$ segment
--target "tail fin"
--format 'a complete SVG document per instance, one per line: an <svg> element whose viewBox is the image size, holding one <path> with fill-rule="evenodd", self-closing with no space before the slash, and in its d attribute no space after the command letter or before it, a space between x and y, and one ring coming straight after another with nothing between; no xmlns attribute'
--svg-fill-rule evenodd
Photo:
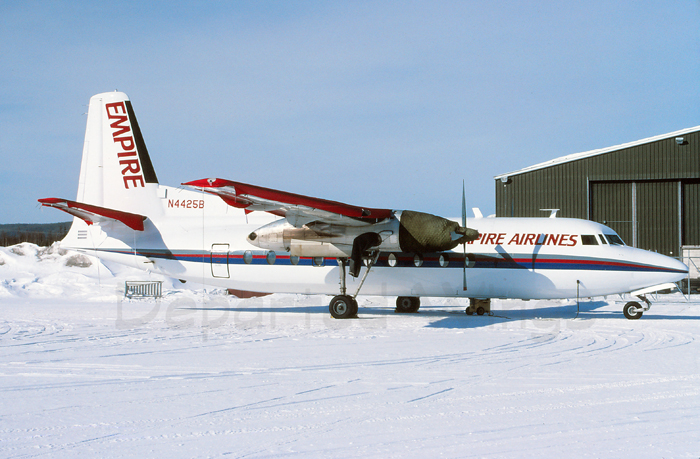
<svg viewBox="0 0 700 459"><path fill-rule="evenodd" d="M158 181L130 101L126 94L119 92L110 92L93 96L90 101L77 198L78 202L150 216L163 211L158 196Z"/></svg>

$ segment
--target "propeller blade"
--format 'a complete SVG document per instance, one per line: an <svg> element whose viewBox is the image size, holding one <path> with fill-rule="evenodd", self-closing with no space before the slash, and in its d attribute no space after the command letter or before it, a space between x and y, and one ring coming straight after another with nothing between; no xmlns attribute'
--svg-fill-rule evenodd
<svg viewBox="0 0 700 459"><path fill-rule="evenodd" d="M466 268L467 264L466 249L466 241L461 245L463 245L463 252L464 256L463 267L463 290L467 292L467 275ZM465 183L463 179L462 207L462 227L466 229L467 225L466 220L466 202Z"/></svg>
<svg viewBox="0 0 700 459"><path fill-rule="evenodd" d="M467 213L466 206L466 200L465 187L465 183L463 179L463 183L462 204L462 227L466 228L466 211Z"/></svg>
<svg viewBox="0 0 700 459"><path fill-rule="evenodd" d="M464 264L463 271L463 291L467 291L468 290L467 281L466 267L467 263L466 252L465 254Z"/></svg>

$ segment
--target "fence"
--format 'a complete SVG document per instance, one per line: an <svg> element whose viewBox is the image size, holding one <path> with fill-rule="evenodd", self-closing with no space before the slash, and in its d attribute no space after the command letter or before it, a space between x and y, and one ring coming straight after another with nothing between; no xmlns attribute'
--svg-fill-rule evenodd
<svg viewBox="0 0 700 459"><path fill-rule="evenodd" d="M680 259L684 263L689 267L689 271L688 276L679 283L683 293L687 295L696 294L700 294L700 256L685 256Z"/></svg>
<svg viewBox="0 0 700 459"><path fill-rule="evenodd" d="M124 296L130 299L135 297L138 298L142 298L149 297L158 298L162 297L162 281L125 281L125 291Z"/></svg>

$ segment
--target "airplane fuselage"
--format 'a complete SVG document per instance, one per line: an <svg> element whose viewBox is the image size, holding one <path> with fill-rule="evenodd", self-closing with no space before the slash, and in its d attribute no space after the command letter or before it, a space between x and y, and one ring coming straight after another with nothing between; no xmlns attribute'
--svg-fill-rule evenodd
<svg viewBox="0 0 700 459"><path fill-rule="evenodd" d="M382 252L360 291L364 295L544 299L600 296L627 292L653 285L678 281L687 271L685 265L669 257L619 244L617 236L610 228L591 221L561 218L474 218L467 221L468 226L479 231L479 239L465 245L448 252L420 254L397 252ZM114 222L107 233L98 225L88 226L77 220L63 244L114 262L154 271L176 278L224 288L267 293L337 294L339 281L338 261L332 257L298 257L286 252L260 249L247 241L247 236L255 230L280 218L261 211L246 215L243 210L230 207L217 197L206 193L158 185L162 214L148 219L144 232L134 232ZM354 292L361 280L349 277L347 284L348 292ZM465 263L467 281L464 289Z"/></svg>

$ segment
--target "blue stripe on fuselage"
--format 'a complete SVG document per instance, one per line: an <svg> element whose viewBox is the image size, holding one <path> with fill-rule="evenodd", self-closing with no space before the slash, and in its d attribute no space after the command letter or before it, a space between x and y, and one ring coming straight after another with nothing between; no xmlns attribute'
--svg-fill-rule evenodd
<svg viewBox="0 0 700 459"><path fill-rule="evenodd" d="M541 270L588 270L611 271L686 273L686 271L660 266L602 258L553 255L529 255L507 254L498 256L485 254L469 254L469 269L518 269ZM127 255L137 255L152 259L176 260L183 262L190 262L238 265L265 265L272 264L282 266L312 266L314 258L308 257L293 257L288 254L276 254L273 264L268 262L267 251L251 251L252 257L249 264L245 262L244 251L229 252L228 254L191 250L143 249L130 250L110 249L96 249L108 253ZM453 252L438 254L427 254L422 257L421 268L464 268L465 254ZM414 261L414 254L402 253L392 253L396 260L392 260L393 266L409 268L418 267ZM390 267L389 253L381 253L375 267ZM336 258L325 258L322 264L326 266L338 266ZM442 254L444 260L439 260Z"/></svg>

